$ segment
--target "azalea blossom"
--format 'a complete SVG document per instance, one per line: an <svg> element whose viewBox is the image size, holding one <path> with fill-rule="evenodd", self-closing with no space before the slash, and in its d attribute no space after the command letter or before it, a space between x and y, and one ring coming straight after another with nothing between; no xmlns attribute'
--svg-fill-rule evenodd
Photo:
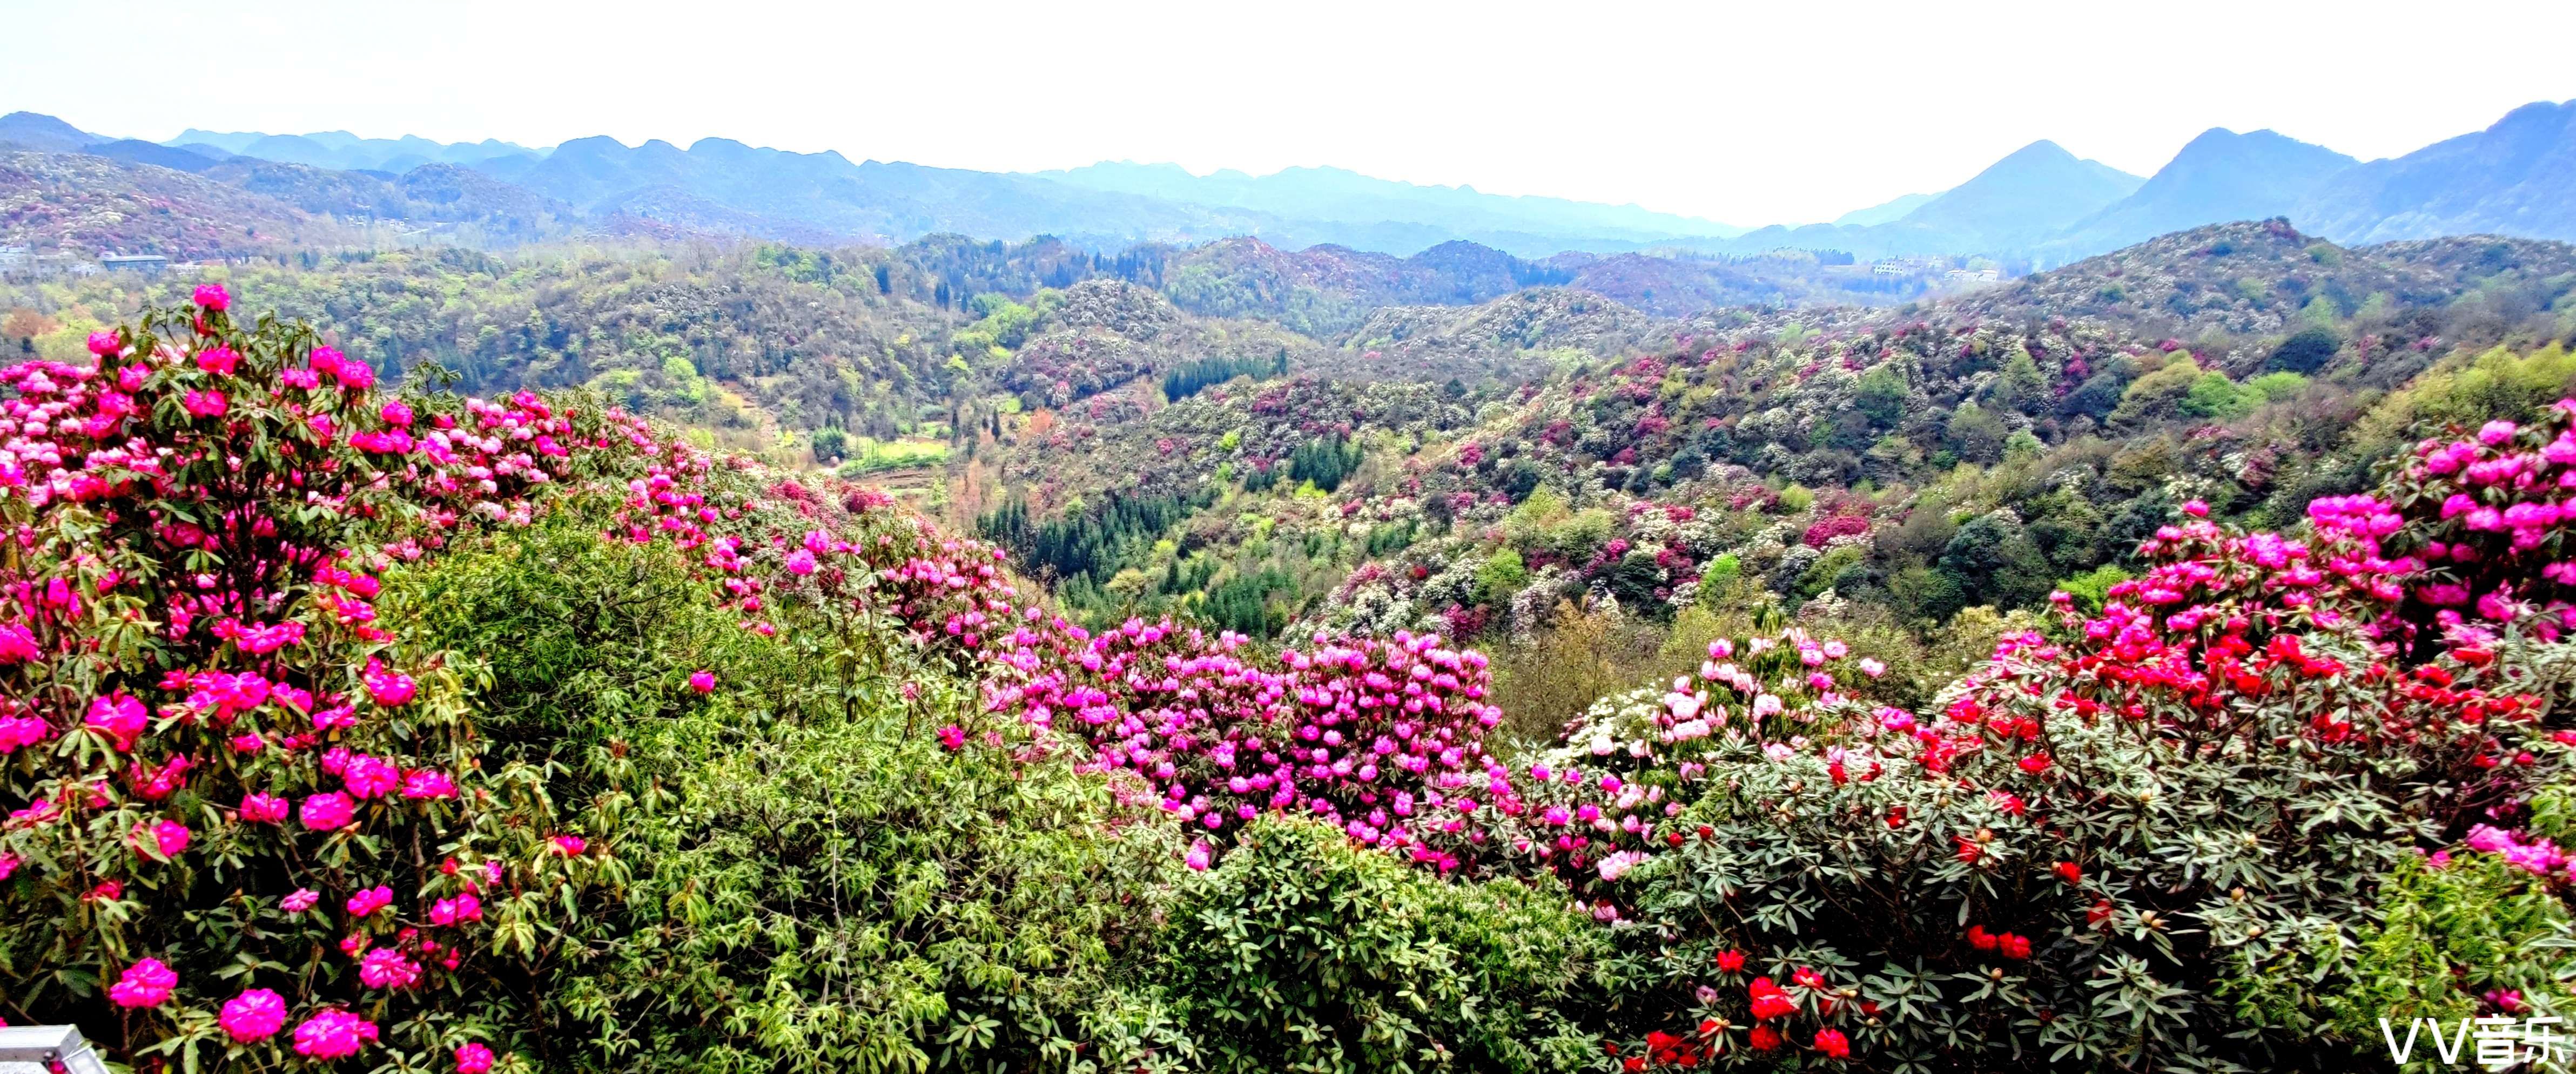
<svg viewBox="0 0 2576 1074"><path fill-rule="evenodd" d="M378 658L370 657L361 676L368 693L377 705L390 708L407 704L415 695L416 685L410 676L387 669Z"/></svg>
<svg viewBox="0 0 2576 1074"><path fill-rule="evenodd" d="M282 996L269 989L249 989L226 1001L219 1012L218 1024L236 1043L252 1043L272 1037L283 1028L286 1015L286 1005Z"/></svg>
<svg viewBox="0 0 2576 1074"><path fill-rule="evenodd" d="M230 402L225 393L219 390L208 389L187 391L183 400L183 407L188 413L201 417L220 417L229 412Z"/></svg>
<svg viewBox="0 0 2576 1074"><path fill-rule="evenodd" d="M173 820L164 819L151 824L148 834L148 840L160 857L166 859L175 858L186 850L191 841L192 833L185 825Z"/></svg>
<svg viewBox="0 0 2576 1074"><path fill-rule="evenodd" d="M367 987L374 989L398 989L407 987L418 981L422 973L421 967L395 948L383 947L370 950L362 957L359 968L360 981Z"/></svg>
<svg viewBox="0 0 2576 1074"><path fill-rule="evenodd" d="M1813 1047L1828 1057L1839 1060L1849 1058L1851 1050L1847 1037L1837 1029L1823 1028L1817 1031L1813 1040Z"/></svg>
<svg viewBox="0 0 2576 1074"><path fill-rule="evenodd" d="M347 1011L334 1009L319 1012L297 1026L293 1034L294 1050L299 1054L315 1059L328 1061L354 1055L378 1039L379 1029L374 1023Z"/></svg>
<svg viewBox="0 0 2576 1074"><path fill-rule="evenodd" d="M1646 860L1647 856L1641 852L1631 850L1618 852L1604 857L1597 865L1598 875L1605 881L1617 881L1638 864Z"/></svg>
<svg viewBox="0 0 2576 1074"><path fill-rule="evenodd" d="M400 767L389 759L362 754L356 754L349 757L341 767L340 774L349 793L355 798L363 800L381 797L395 790L401 784L402 776Z"/></svg>
<svg viewBox="0 0 2576 1074"><path fill-rule="evenodd" d="M354 821L356 804L346 793L326 792L307 797L300 806L299 817L306 828L318 831L334 831L348 827Z"/></svg>
<svg viewBox="0 0 2576 1074"><path fill-rule="evenodd" d="M144 1008L157 1007L169 999L178 981L178 975L158 959L144 958L128 966L118 981L108 989L109 998L118 1006L128 1008Z"/></svg>
<svg viewBox="0 0 2576 1074"><path fill-rule="evenodd" d="M88 726L106 733L118 750L129 750L148 725L149 717L142 704L132 697L118 693L94 699L89 706L86 722Z"/></svg>
<svg viewBox="0 0 2576 1074"><path fill-rule="evenodd" d="M483 914L479 898L475 894L468 893L434 902L428 918L433 925L447 926L483 920Z"/></svg>

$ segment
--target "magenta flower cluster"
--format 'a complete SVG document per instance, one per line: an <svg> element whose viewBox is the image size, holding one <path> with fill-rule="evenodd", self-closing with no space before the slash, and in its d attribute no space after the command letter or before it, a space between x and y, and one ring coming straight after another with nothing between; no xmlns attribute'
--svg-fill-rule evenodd
<svg viewBox="0 0 2576 1074"><path fill-rule="evenodd" d="M1138 620L1096 635L1031 609L994 642L987 708L1038 726L1076 734L1091 745L1101 766L1134 772L1159 790L1159 806L1184 822L1215 834L1269 811L1317 817L1342 828L1355 842L1403 852L1446 869L1458 865L1454 844L1484 839L1479 812L1515 813L1521 808L1509 774L1486 750L1485 735L1500 722L1501 710L1483 700L1490 681L1486 659L1478 652L1445 647L1437 636L1401 634L1390 640L1317 638L1314 645L1262 660L1237 636Z"/></svg>
<svg viewBox="0 0 2576 1074"><path fill-rule="evenodd" d="M0 910L12 927L72 933L60 949L102 951L149 944L159 955L108 967L107 1002L179 1026L193 996L215 1006L215 1023L235 1043L262 1042L292 1025L295 1052L319 1061L354 1055L378 1039L378 1026L309 974L296 995L250 986L215 1004L200 932L179 922L201 888L267 885L281 920L348 932L346 979L374 991L414 991L488 945L480 894L503 879L499 861L476 861L420 884L411 869L340 862L346 840L408 838L417 825L452 826L468 809L470 746L457 701L426 689L420 656L377 622L378 576L396 563L428 556L465 525L526 523L540 507L531 497L569 475L572 447L607 445L531 394L427 407L373 397L374 368L293 331L235 326L224 287L205 284L189 309L90 337L90 364L35 360L0 368L0 517L9 520L11 552L0 564L0 754L31 768L0 835ZM81 848L98 818L118 816L129 858L111 866ZM97 929L121 937L104 945L84 935ZM347 917L320 912L327 896Z"/></svg>

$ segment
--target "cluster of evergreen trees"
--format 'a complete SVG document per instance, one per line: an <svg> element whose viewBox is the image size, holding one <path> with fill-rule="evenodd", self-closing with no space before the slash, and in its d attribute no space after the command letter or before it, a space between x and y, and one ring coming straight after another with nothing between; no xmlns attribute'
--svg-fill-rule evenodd
<svg viewBox="0 0 2576 1074"><path fill-rule="evenodd" d="M1257 469L1246 478L1246 490L1258 492L1271 488L1283 477L1291 483L1312 482L1317 489L1327 492L1335 491L1343 481L1360 467L1366 456L1363 447L1346 436L1317 437L1294 450L1284 462Z"/></svg>
<svg viewBox="0 0 2576 1074"><path fill-rule="evenodd" d="M1138 544L1148 545L1169 528L1212 500L1207 496L1131 495L1111 492L1097 503L1053 521L1031 522L1026 503L1014 500L977 520L979 535L1020 552L1022 569L1067 581L1082 577L1096 583L1128 565Z"/></svg>
<svg viewBox="0 0 2576 1074"><path fill-rule="evenodd" d="M1295 610L1290 604L1297 592L1296 580L1290 574L1275 568L1266 567L1251 573L1239 573L1206 590L1206 597L1199 609L1201 616L1219 628L1266 640L1273 638L1285 629Z"/></svg>
<svg viewBox="0 0 2576 1074"><path fill-rule="evenodd" d="M1314 440L1292 452L1288 466L1288 476L1295 481L1310 481L1323 491L1335 491L1346 477L1358 469L1365 457L1361 445L1342 435Z"/></svg>
<svg viewBox="0 0 2576 1074"><path fill-rule="evenodd" d="M1248 357L1215 357L1196 360L1166 373L1162 390L1169 401L1178 401L1195 394L1206 387L1225 383L1239 377L1263 378L1285 376L1288 370L1288 354L1283 346L1271 360Z"/></svg>

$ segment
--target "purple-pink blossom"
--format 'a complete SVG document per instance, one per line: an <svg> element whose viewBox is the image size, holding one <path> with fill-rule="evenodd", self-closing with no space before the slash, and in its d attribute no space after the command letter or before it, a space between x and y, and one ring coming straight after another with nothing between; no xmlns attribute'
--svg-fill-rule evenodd
<svg viewBox="0 0 2576 1074"><path fill-rule="evenodd" d="M393 893L389 886L380 885L373 888L360 891L347 900L346 909L353 917L366 917L393 903Z"/></svg>
<svg viewBox="0 0 2576 1074"><path fill-rule="evenodd" d="M422 968L394 947L379 947L369 951L362 957L359 968L360 981L368 987L376 989L398 989L410 986L420 979Z"/></svg>
<svg viewBox="0 0 2576 1074"><path fill-rule="evenodd" d="M399 766L389 759L363 754L355 754L348 759L340 774L350 795L362 800L382 797L399 787L402 778Z"/></svg>
<svg viewBox="0 0 2576 1074"><path fill-rule="evenodd" d="M401 794L405 799L424 800L454 799L458 797L458 791L453 779L443 772L431 769L417 769L406 774L403 780Z"/></svg>
<svg viewBox="0 0 2576 1074"><path fill-rule="evenodd" d="M169 999L178 980L177 974L157 958L144 958L127 967L118 981L109 988L109 997L118 1007L143 1008L157 1007Z"/></svg>
<svg viewBox="0 0 2576 1074"><path fill-rule="evenodd" d="M120 750L128 750L148 726L149 716L143 705L135 699L120 692L92 700L85 719L88 726L105 732Z"/></svg>
<svg viewBox="0 0 2576 1074"><path fill-rule="evenodd" d="M163 859L174 858L185 851L191 841L192 833L188 827L176 820L162 819L149 826L148 836L153 847Z"/></svg>
<svg viewBox="0 0 2576 1074"><path fill-rule="evenodd" d="M362 681L376 705L391 708L408 703L415 696L416 684L410 676L387 669L378 657L370 657L361 675Z"/></svg>
<svg viewBox="0 0 2576 1074"><path fill-rule="evenodd" d="M229 400L223 391L211 389L187 391L183 397L183 407L188 413L201 417L221 417L229 411Z"/></svg>
<svg viewBox="0 0 2576 1074"><path fill-rule="evenodd" d="M274 1036L283 1026L286 1014L286 1005L282 996L269 989L252 989L241 993L226 1002L219 1013L218 1023L236 1043L251 1043Z"/></svg>
<svg viewBox="0 0 2576 1074"><path fill-rule="evenodd" d="M475 894L467 893L450 898L438 900L432 907L429 916L432 925L448 926L466 922L481 921L483 914L479 899Z"/></svg>
<svg viewBox="0 0 2576 1074"><path fill-rule="evenodd" d="M334 1009L320 1012L303 1022L294 1031L294 1051L313 1059L332 1060L353 1055L378 1039L379 1031L375 1024L347 1011Z"/></svg>
<svg viewBox="0 0 2576 1074"><path fill-rule="evenodd" d="M308 796L301 805L299 814L301 821L306 828L319 831L333 831L348 827L355 815L355 803L348 795L338 792L327 792Z"/></svg>

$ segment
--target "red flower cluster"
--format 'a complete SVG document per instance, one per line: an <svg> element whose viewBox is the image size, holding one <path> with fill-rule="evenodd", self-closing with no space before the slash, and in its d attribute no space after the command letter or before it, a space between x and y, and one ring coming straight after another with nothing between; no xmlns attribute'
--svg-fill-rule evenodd
<svg viewBox="0 0 2576 1074"><path fill-rule="evenodd" d="M2027 960L2031 955L2031 942L2027 937L2011 932L1991 933L1982 925L1972 925L1964 935L1972 947L1978 950L1992 952L2010 960Z"/></svg>
<svg viewBox="0 0 2576 1074"><path fill-rule="evenodd" d="M1753 1018L1766 1021L1788 1016L1798 1011L1798 1005L1785 990L1776 985L1770 977L1757 977L1748 988Z"/></svg>

